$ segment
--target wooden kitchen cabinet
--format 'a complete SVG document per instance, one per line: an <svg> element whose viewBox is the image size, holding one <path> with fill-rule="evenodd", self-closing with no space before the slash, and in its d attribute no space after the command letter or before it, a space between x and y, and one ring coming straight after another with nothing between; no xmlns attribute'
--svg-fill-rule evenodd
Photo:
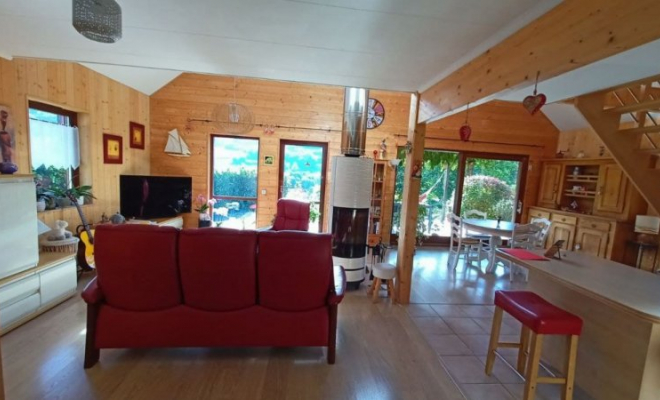
<svg viewBox="0 0 660 400"><path fill-rule="evenodd" d="M626 201L626 196L628 185L628 180L624 173L618 165L614 163L609 163L600 166L598 182L598 190L594 207L594 212L613 213L619 214L624 212Z"/></svg>
<svg viewBox="0 0 660 400"><path fill-rule="evenodd" d="M579 227L578 226L575 238L575 243L574 247L576 251L579 251L598 257L606 258L609 238L609 232L595 229Z"/></svg>
<svg viewBox="0 0 660 400"><path fill-rule="evenodd" d="M549 232L547 244L550 245L554 244L558 240L565 240L564 244L562 248L568 250L573 250L576 227L573 225L561 222L552 221L552 224Z"/></svg>
<svg viewBox="0 0 660 400"><path fill-rule="evenodd" d="M563 168L563 164L559 163L545 163L542 170L539 197L538 202L541 207L555 208L559 203L559 193Z"/></svg>

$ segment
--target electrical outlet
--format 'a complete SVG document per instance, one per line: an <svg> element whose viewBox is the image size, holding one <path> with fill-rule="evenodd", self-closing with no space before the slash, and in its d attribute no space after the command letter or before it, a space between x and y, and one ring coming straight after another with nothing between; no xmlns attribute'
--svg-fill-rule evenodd
<svg viewBox="0 0 660 400"><path fill-rule="evenodd" d="M267 194L267 190L266 189L262 189L261 192L262 195L266 195Z"/></svg>

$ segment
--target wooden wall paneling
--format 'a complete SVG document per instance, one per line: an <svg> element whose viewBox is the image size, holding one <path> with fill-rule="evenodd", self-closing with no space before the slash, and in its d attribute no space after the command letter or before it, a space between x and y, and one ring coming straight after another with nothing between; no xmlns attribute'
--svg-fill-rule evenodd
<svg viewBox="0 0 660 400"><path fill-rule="evenodd" d="M634 2L622 0L567 0L440 81L422 93L419 123L438 118L452 110L480 100L505 90L518 88L533 84L538 70L541 74L541 81L554 77L607 57L652 41L660 37L660 25L656 23L660 16L660 10L654 0L638 0Z"/></svg>
<svg viewBox="0 0 660 400"><path fill-rule="evenodd" d="M212 123L196 122L187 123L189 118L212 119L215 106L234 100L234 85L236 101L249 107L254 114L256 123L285 126L276 129L274 135L265 135L260 126L242 136L260 138L257 227L269 226L276 211L280 139L321 142L328 143L328 156L325 201L326 207L325 216L329 205L329 189L332 157L340 154L340 133L343 117L343 88L339 87L286 82L204 75L186 73L179 76L151 97L151 166L154 174L193 176L193 194L208 194L210 190L209 174L210 160L209 135L224 133ZM367 131L367 157L385 138L391 152L389 156L395 156L396 135L406 131L409 108L409 94L374 90L370 92L370 97L378 98L386 107L386 120L379 128ZM167 132L176 127L189 145L192 157L182 159L169 156L163 153ZM185 227L196 226L197 213L184 216ZM263 158L267 155L275 156L273 165L264 165ZM260 193L262 189L266 189L266 195ZM324 229L328 230L326 218Z"/></svg>
<svg viewBox="0 0 660 400"><path fill-rule="evenodd" d="M2 87L0 91L0 104L8 104L11 108L16 122L17 162L20 173L30 173L29 143L28 100L35 100L78 112L81 141L82 181L86 184L91 184L97 200L93 204L83 207L89 221L97 221L102 213L111 214L119 210L118 175L124 173L150 173L150 149L140 150L127 148L129 119L147 126L145 138L149 144L149 97L78 64L17 58L11 61L0 60ZM102 133L114 133L124 137L124 164L109 166L102 163ZM56 219L65 219L72 230L81 223L75 208L40 213L39 218L52 225Z"/></svg>

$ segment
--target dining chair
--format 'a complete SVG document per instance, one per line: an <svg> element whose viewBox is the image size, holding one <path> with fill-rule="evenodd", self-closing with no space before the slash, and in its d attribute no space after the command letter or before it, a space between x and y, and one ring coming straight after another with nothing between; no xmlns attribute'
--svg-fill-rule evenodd
<svg viewBox="0 0 660 400"><path fill-rule="evenodd" d="M462 224L462 219L451 212L448 217L450 222L451 229L450 242L448 261L448 265L455 269L457 268L458 262L461 255L463 253L466 265L470 264L473 261L472 250L477 252L476 260L478 264L481 259L481 241L464 235Z"/></svg>
<svg viewBox="0 0 660 400"><path fill-rule="evenodd" d="M491 240L491 235L484 234L478 233L472 233L468 230L466 230L466 236L472 238L480 240L481 244L481 250L486 252L490 252L491 250L490 244ZM472 219L487 219L487 213L476 209L466 210L468 211L463 212L463 218Z"/></svg>
<svg viewBox="0 0 660 400"><path fill-rule="evenodd" d="M513 228L512 237L509 243L511 248L520 248L530 250L536 248L539 241L539 237L543 228L535 223L528 223L530 224L517 225ZM513 282L515 273L516 273L517 269L521 269L525 271L525 281L528 281L528 270L510 261L509 264L509 273L510 281Z"/></svg>
<svg viewBox="0 0 660 400"><path fill-rule="evenodd" d="M539 248L546 249L546 241L552 224L551 221L546 218L534 217L530 219L530 223L537 225L542 229L537 235L537 239L534 244L534 248Z"/></svg>

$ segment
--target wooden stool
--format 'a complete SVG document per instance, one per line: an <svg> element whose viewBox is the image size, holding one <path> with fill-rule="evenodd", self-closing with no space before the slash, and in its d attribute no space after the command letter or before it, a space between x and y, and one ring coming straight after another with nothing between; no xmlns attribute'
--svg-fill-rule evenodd
<svg viewBox="0 0 660 400"><path fill-rule="evenodd" d="M496 291L495 296L496 309L493 321L485 371L487 375L491 375L496 353L498 347L518 348L517 370L526 380L523 400L531 400L535 398L537 383L563 384L564 388L563 393L563 400L572 400L578 339L582 329L582 320L578 317L553 305L534 293L526 291ZM543 338L545 335L565 335L570 337L566 365L566 377L538 377ZM499 342L500 329L504 310L523 324L519 343L505 343ZM531 333L531 347L529 344Z"/></svg>
<svg viewBox="0 0 660 400"><path fill-rule="evenodd" d="M376 302L378 298L378 294L381 288L381 284L385 279L387 282L387 297L392 296L394 289L393 280L396 276L396 266L391 264L385 263L377 263L372 266L372 270L374 278L374 280L367 293L372 296L374 302Z"/></svg>

